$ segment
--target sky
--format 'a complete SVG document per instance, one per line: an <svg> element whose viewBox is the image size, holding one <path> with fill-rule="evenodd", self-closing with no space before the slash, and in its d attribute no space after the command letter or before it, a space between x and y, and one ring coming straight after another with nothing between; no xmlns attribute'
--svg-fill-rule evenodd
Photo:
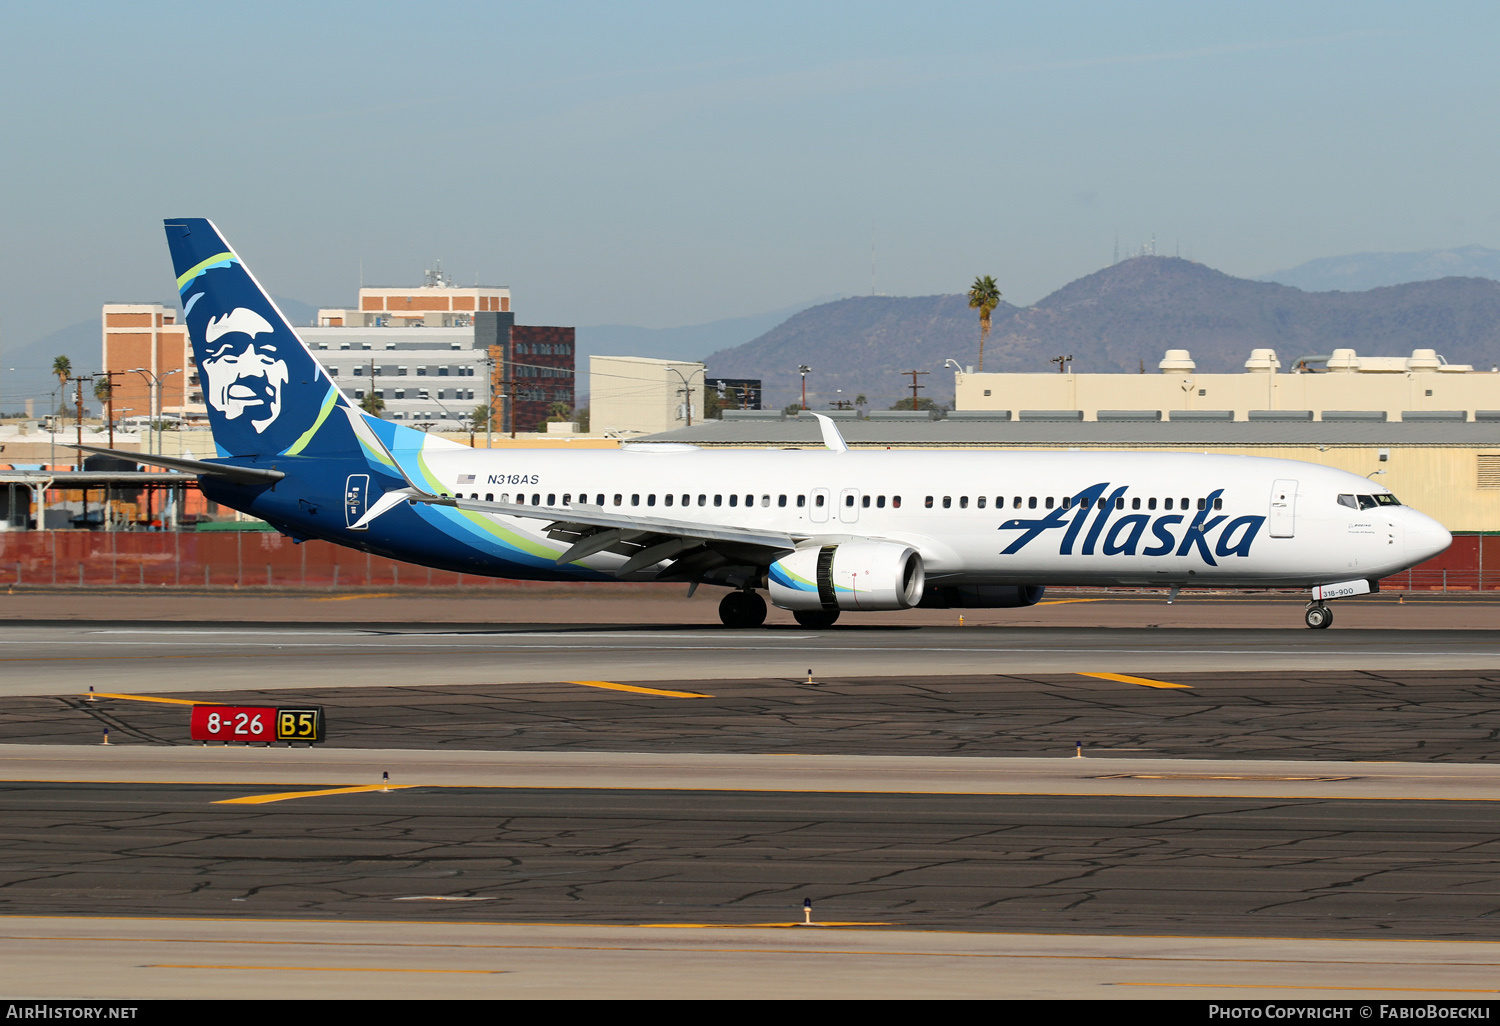
<svg viewBox="0 0 1500 1026"><path fill-rule="evenodd" d="M416 284L435 258L462 284L508 284L521 323L666 327L755 314L826 295L953 293L992 273L1009 301L1025 305L1144 243L1247 277L1342 253L1500 244L1500 93L1494 59L1500 8L1492 4L1328 3L525 3L58 3L9 6L0 68L0 357L61 327L98 317L101 302L174 302L162 218L209 216L270 291L318 305L351 305L358 285Z"/></svg>

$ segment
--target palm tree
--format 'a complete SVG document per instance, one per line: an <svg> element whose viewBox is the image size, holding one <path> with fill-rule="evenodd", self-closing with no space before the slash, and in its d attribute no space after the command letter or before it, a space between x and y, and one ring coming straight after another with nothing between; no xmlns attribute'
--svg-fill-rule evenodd
<svg viewBox="0 0 1500 1026"><path fill-rule="evenodd" d="M61 414L66 408L66 384L71 375L71 360L65 355L59 355L54 360L51 373L59 379L59 395L60 401L59 410Z"/></svg>
<svg viewBox="0 0 1500 1026"><path fill-rule="evenodd" d="M991 313L998 305L1001 299L1001 293L996 282L992 276L976 277L972 287L968 293L969 307L980 311L980 319L981 333L978 362L978 371L983 373L984 345L991 326Z"/></svg>
<svg viewBox="0 0 1500 1026"><path fill-rule="evenodd" d="M377 417L383 412L385 405L384 399L376 395L374 391L370 391L359 403L360 407L366 412Z"/></svg>

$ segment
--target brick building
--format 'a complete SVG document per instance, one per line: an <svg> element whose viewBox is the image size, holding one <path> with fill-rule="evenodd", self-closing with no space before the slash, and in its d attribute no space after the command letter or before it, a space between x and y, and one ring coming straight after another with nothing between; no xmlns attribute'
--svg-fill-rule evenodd
<svg viewBox="0 0 1500 1026"><path fill-rule="evenodd" d="M105 304L102 309L102 366L112 373L115 419L146 418L157 412L172 419L203 420L207 415L185 325L179 322L177 311L159 304ZM85 400L92 404L95 399L91 389L85 388ZM159 382L160 395L152 397L153 381ZM153 397L158 407L152 409Z"/></svg>

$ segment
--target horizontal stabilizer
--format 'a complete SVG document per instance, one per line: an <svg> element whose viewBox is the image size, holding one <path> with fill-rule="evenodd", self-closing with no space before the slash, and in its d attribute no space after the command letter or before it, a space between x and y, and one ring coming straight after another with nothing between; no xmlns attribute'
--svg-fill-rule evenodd
<svg viewBox="0 0 1500 1026"><path fill-rule="evenodd" d="M254 484L274 482L287 476L282 472L274 469L247 467L173 457L158 456L85 445L69 443L68 447L99 455L103 455L130 461L199 475L220 477L243 484Z"/></svg>

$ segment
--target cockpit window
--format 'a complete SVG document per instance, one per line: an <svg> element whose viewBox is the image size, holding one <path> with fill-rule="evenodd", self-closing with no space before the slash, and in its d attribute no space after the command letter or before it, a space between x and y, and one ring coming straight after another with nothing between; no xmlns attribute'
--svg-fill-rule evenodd
<svg viewBox="0 0 1500 1026"><path fill-rule="evenodd" d="M1400 506L1401 504L1397 498L1392 494L1386 493L1384 494L1377 494L1373 496L1377 504L1383 506Z"/></svg>
<svg viewBox="0 0 1500 1026"><path fill-rule="evenodd" d="M1354 494L1341 494L1336 498L1339 504L1352 509L1358 509L1359 505Z"/></svg>
<svg viewBox="0 0 1500 1026"><path fill-rule="evenodd" d="M1360 510L1375 508L1377 504L1373 495L1359 495L1358 498Z"/></svg>

